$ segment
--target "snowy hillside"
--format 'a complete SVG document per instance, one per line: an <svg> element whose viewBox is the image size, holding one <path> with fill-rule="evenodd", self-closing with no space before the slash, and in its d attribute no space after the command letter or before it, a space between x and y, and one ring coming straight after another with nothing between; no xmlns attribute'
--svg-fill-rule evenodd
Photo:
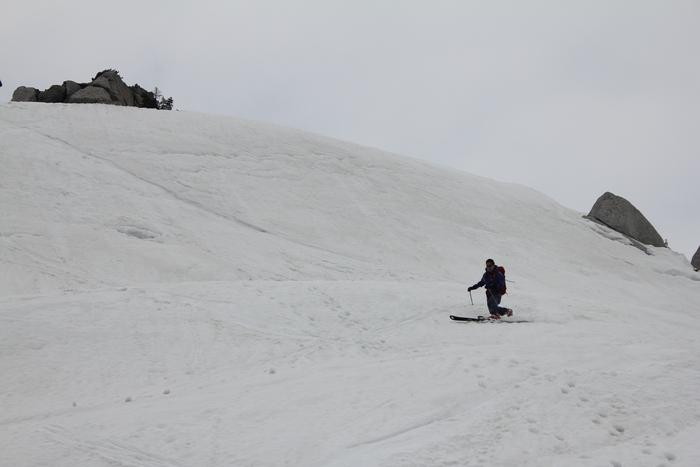
<svg viewBox="0 0 700 467"><path fill-rule="evenodd" d="M373 149L269 124L186 112L163 112L95 105L2 104L0 116L0 466L428 466L700 466L700 342L700 274L693 272L685 257L663 248L643 253L618 234L526 187L501 183ZM509 292L503 302L527 323L459 323L448 320L450 314L473 316L487 313L482 289L473 293L473 307L465 288L479 280L488 256L507 269Z"/></svg>

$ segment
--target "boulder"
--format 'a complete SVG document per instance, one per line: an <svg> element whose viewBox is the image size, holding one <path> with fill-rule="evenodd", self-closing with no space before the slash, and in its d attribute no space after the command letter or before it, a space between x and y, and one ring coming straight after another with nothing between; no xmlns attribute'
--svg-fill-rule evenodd
<svg viewBox="0 0 700 467"><path fill-rule="evenodd" d="M79 84L73 81L64 81L63 86L64 86L66 91L66 95L65 102L67 102L74 93L81 90L84 87Z"/></svg>
<svg viewBox="0 0 700 467"><path fill-rule="evenodd" d="M11 101L16 102L37 102L39 93L38 89L31 87L19 86L14 92Z"/></svg>
<svg viewBox="0 0 700 467"><path fill-rule="evenodd" d="M50 103L63 103L66 98L66 88L62 85L52 85L51 87L39 93L37 101L41 102Z"/></svg>
<svg viewBox="0 0 700 467"><path fill-rule="evenodd" d="M104 88L93 86L87 86L71 95L67 102L70 103L91 103L108 104L113 102L108 92Z"/></svg>
<svg viewBox="0 0 700 467"><path fill-rule="evenodd" d="M145 90L137 84L136 84L130 88L133 92L135 105L138 107L147 108L158 109L158 102L153 93Z"/></svg>
<svg viewBox="0 0 700 467"><path fill-rule="evenodd" d="M627 236L644 244L659 247L664 247L665 243L663 239L652 225L637 208L624 198L615 195L609 192L605 192L596 202L589 213L588 217L596 220Z"/></svg>
<svg viewBox="0 0 700 467"><path fill-rule="evenodd" d="M696 271L700 270L700 246L693 256L691 262L691 264Z"/></svg>
<svg viewBox="0 0 700 467"><path fill-rule="evenodd" d="M129 87L124 83L116 71L112 70L106 70L106 71L99 73L90 84L91 86L103 88L107 91L113 104L125 106L135 106L133 93Z"/></svg>

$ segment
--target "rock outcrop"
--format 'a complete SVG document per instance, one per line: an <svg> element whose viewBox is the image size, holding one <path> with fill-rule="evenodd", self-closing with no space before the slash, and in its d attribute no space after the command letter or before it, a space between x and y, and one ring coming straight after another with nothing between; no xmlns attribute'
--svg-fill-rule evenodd
<svg viewBox="0 0 700 467"><path fill-rule="evenodd" d="M609 192L605 192L595 203L587 217L598 221L627 236L644 244L658 247L662 247L666 246L663 239L652 225L637 208L624 198L615 195Z"/></svg>
<svg viewBox="0 0 700 467"><path fill-rule="evenodd" d="M30 87L21 86L14 91L12 98L13 102L77 103L92 103L162 109L172 109L172 98L159 102L154 92L147 91L139 86L127 86L115 70L106 70L97 74L90 83L79 83L72 81L65 81L60 85L54 85L43 91Z"/></svg>
<svg viewBox="0 0 700 467"><path fill-rule="evenodd" d="M108 104L113 103L112 99L107 91L101 87L91 86L83 88L71 95L71 96L67 101L67 103L93 103Z"/></svg>
<svg viewBox="0 0 700 467"><path fill-rule="evenodd" d="M35 88L31 87L19 86L14 92L11 100L14 102L37 102L38 100L39 90Z"/></svg>
<svg viewBox="0 0 700 467"><path fill-rule="evenodd" d="M693 256L691 262L691 264L696 271L700 270L700 246Z"/></svg>
<svg viewBox="0 0 700 467"><path fill-rule="evenodd" d="M73 81L65 81L63 84L66 90L66 103L71 97L71 96L82 89L81 85Z"/></svg>
<svg viewBox="0 0 700 467"><path fill-rule="evenodd" d="M131 87L134 94L134 102L137 107L152 108L159 108L159 104L156 97L154 93L145 90L138 85L135 85Z"/></svg>
<svg viewBox="0 0 700 467"><path fill-rule="evenodd" d="M134 106L134 101L133 92L122 80L116 71L112 70L108 70L101 73L99 73L88 87L96 87L104 89L108 94L112 103L116 105L129 106Z"/></svg>
<svg viewBox="0 0 700 467"><path fill-rule="evenodd" d="M53 85L45 91L39 92L37 101L41 102L50 103L60 103L65 101L66 97L66 88L62 85Z"/></svg>

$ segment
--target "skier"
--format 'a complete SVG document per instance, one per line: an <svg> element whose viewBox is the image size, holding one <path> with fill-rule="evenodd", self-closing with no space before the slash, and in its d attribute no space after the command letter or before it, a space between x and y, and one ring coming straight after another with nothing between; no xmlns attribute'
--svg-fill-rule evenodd
<svg viewBox="0 0 700 467"><path fill-rule="evenodd" d="M486 270L479 282L468 288L468 292L484 286L486 287L487 305L491 314L490 319L499 319L504 315L509 317L513 315L513 310L511 309L499 306L502 296L502 292L505 287L505 276L500 272L493 259L487 259L486 264Z"/></svg>

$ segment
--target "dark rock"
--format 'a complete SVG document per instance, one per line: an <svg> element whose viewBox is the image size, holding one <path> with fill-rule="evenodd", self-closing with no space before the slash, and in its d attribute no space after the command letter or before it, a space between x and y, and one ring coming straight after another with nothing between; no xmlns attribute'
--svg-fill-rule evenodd
<svg viewBox="0 0 700 467"><path fill-rule="evenodd" d="M625 199L606 191L595 203L588 216L635 240L647 245L651 245L657 247L665 247L665 242L650 222L644 216L641 212Z"/></svg>
<svg viewBox="0 0 700 467"><path fill-rule="evenodd" d="M691 264L696 271L700 270L700 246L693 256L691 262Z"/></svg>
<svg viewBox="0 0 700 467"><path fill-rule="evenodd" d="M135 106L133 93L129 87L124 83L116 71L112 70L106 70L106 71L99 73L92 82L90 86L99 87L105 89L108 93L112 102L117 105L128 106Z"/></svg>
<svg viewBox="0 0 700 467"><path fill-rule="evenodd" d="M62 85L54 85L42 92L34 88L21 86L15 90L11 101L17 102L78 103L97 103L168 110L172 110L172 98L158 100L157 91L153 92L147 91L136 84L130 87L126 85L116 70L108 69L97 74L90 83L79 83L72 81L64 81Z"/></svg>
<svg viewBox="0 0 700 467"><path fill-rule="evenodd" d="M19 86L14 92L11 101L16 102L37 102L39 93L38 89L31 87Z"/></svg>
<svg viewBox="0 0 700 467"><path fill-rule="evenodd" d="M66 98L66 88L62 85L53 85L44 91L40 92L37 99L39 102L52 103L63 103Z"/></svg>
<svg viewBox="0 0 700 467"><path fill-rule="evenodd" d="M113 102L108 92L104 88L93 86L89 86L77 91L66 101L69 103L92 103L109 104Z"/></svg>
<svg viewBox="0 0 700 467"><path fill-rule="evenodd" d="M65 102L67 102L74 93L80 90L84 87L77 83L69 80L64 82L63 85L64 86L66 91L66 95Z"/></svg>
<svg viewBox="0 0 700 467"><path fill-rule="evenodd" d="M157 109L158 107L158 102L153 92L147 91L137 84L131 87L134 97L134 102L137 107Z"/></svg>

